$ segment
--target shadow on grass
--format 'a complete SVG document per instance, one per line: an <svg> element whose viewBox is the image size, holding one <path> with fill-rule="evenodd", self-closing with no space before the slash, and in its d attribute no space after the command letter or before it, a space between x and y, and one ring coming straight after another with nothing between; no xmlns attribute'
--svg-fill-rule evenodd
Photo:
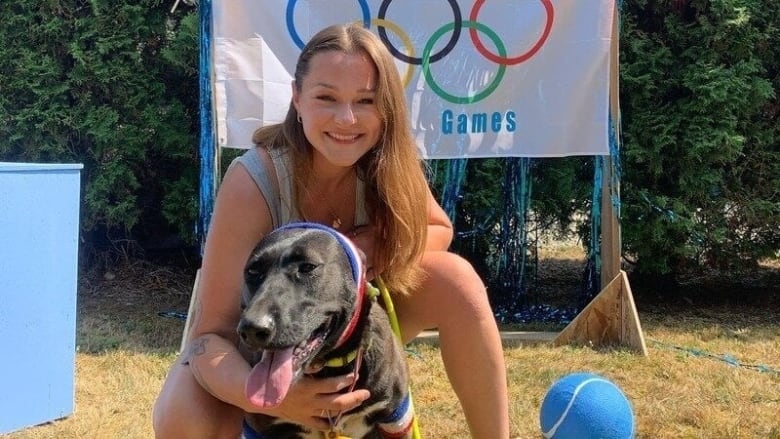
<svg viewBox="0 0 780 439"><path fill-rule="evenodd" d="M95 272L81 273L78 302L77 345L79 352L96 353L120 349L148 353L170 354L178 351L184 323L176 314L186 314L195 274L194 269L157 266L147 262L137 261L123 265L111 273ZM737 275L710 273L675 281L664 279L630 276L630 282L643 327L678 327L680 331L702 331L711 339L737 337L770 337L777 328L776 317L780 311L780 264L761 267L754 272ZM583 265L581 260L566 255L560 258L549 258L540 265L538 289L530 301L558 304L569 303L575 297ZM530 322L522 324L500 325L503 331L560 332L566 324ZM165 318L160 313L172 315Z"/></svg>
<svg viewBox="0 0 780 439"><path fill-rule="evenodd" d="M145 262L133 262L108 273L91 272L80 274L76 343L79 353L98 353L115 350L124 350L146 353L171 354L179 349L184 320L162 317L160 313L174 311L186 313L194 277L193 270L155 266Z"/></svg>

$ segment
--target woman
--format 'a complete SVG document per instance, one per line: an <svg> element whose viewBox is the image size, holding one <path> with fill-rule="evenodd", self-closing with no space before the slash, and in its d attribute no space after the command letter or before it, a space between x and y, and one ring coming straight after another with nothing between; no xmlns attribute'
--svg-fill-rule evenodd
<svg viewBox="0 0 780 439"><path fill-rule="evenodd" d="M280 405L270 409L254 407L244 394L244 382L251 368L238 351L236 330L243 267L254 245L274 228L297 219L330 225L346 234L366 253L369 278L379 274L391 287L405 343L425 329L439 327L442 360L464 411L472 436L486 439L509 438L506 376L500 339L482 281L467 261L447 251L453 236L451 223L429 190L411 133L402 84L391 56L376 36L356 25L327 27L312 38L300 54L292 87L293 97L284 123L261 128L252 136L257 147L243 155L228 169L221 185L205 246L200 281L200 300L193 312L191 338L187 349L172 367L154 407L154 426L157 438L238 438L243 410L288 418L317 429L328 430L329 424L322 414L356 407L370 395L363 389L341 393L352 381L351 376L320 380L304 377L297 382Z"/></svg>

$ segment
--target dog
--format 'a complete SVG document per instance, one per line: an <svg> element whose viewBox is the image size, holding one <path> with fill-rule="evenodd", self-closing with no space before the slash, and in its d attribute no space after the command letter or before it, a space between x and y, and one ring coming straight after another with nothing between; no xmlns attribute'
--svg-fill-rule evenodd
<svg viewBox="0 0 780 439"><path fill-rule="evenodd" d="M374 288L365 282L364 256L346 237L335 230L315 223L293 223L277 229L262 239L253 250L244 269L244 286L241 299L241 317L237 328L242 352L253 367L245 386L247 398L258 407L274 407L282 402L293 383L304 374L316 377L342 376L354 371L359 373L351 388L364 388L370 391L370 398L353 410L326 416L332 426L329 432L314 431L292 421L254 413L246 413L244 423L244 437L248 439L291 438L295 439L350 438L411 438L413 411L408 382L409 378L401 344L393 332L386 312L365 294Z"/></svg>

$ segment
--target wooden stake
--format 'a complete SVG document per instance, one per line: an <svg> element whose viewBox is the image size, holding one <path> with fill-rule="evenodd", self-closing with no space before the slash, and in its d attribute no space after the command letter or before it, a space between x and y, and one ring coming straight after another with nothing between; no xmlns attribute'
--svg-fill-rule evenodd
<svg viewBox="0 0 780 439"><path fill-rule="evenodd" d="M553 341L554 345L571 344L582 344L598 347L606 345L617 345L627 347L647 357L647 350L631 290L626 273L620 268L622 245L621 238L620 215L615 206L613 197L619 200L620 184L613 175L612 157L608 155L603 160L603 176L601 200L602 221L601 226L601 280L602 290ZM619 96L619 88L618 27L619 17L617 5L615 5L613 20L613 33L610 62L610 111L616 138L620 139Z"/></svg>
<svg viewBox="0 0 780 439"><path fill-rule="evenodd" d="M180 351L182 353L190 339L191 322L196 305L199 298L199 282L200 270L197 270L195 279L193 285L187 316L182 334L182 336L179 353Z"/></svg>
<svg viewBox="0 0 780 439"><path fill-rule="evenodd" d="M597 347L612 345L626 347L644 356L648 355L646 346L641 326L626 273L622 271L603 289L553 341L554 345L572 344L587 345Z"/></svg>

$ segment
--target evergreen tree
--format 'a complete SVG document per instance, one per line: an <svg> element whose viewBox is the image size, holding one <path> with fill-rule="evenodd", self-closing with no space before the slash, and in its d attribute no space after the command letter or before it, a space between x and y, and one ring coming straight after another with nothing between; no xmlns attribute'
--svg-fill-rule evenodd
<svg viewBox="0 0 780 439"><path fill-rule="evenodd" d="M197 119L197 20L191 15L182 22L179 16L170 16L167 2L148 0L130 1L86 0L21 0L0 3L0 61L0 160L12 161L83 163L81 227L89 243L116 246L128 240L158 240L176 229L183 238L191 237L197 207L197 144L195 135Z"/></svg>
<svg viewBox="0 0 780 439"><path fill-rule="evenodd" d="M754 265L759 258L775 255L780 247L780 151L778 90L780 86L780 3L767 1L739 0L701 1L658 1L635 0L623 2L621 42L621 97L624 135L623 218L625 252L636 258L641 272L675 274L700 266L728 269Z"/></svg>

